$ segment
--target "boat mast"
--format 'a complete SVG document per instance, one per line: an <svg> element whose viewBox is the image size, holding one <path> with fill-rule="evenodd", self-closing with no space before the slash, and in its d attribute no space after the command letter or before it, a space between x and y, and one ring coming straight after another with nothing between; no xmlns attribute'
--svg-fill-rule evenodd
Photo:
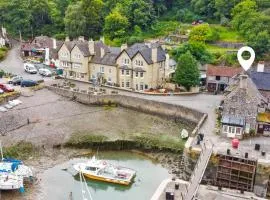
<svg viewBox="0 0 270 200"><path fill-rule="evenodd" d="M3 152L1 140L0 141L0 146L1 156L1 160L5 159L3 157Z"/></svg>

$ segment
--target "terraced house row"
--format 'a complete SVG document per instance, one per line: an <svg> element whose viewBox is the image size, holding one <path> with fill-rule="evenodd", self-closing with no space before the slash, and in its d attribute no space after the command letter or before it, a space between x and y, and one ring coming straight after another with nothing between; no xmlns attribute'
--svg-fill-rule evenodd
<svg viewBox="0 0 270 200"><path fill-rule="evenodd" d="M154 43L149 44L143 43L138 43L128 47L125 43L120 47L110 47L106 45L101 41L95 41L91 40L87 41L81 36L78 40L74 41L66 40L58 49L58 58L60 62L60 67L63 68L64 76L69 79L84 81L90 81L119 87L127 89L131 89L140 91L152 88L154 89L164 85L166 78L169 78L175 69L175 63L170 60L169 56L159 43ZM170 65L171 62L174 65Z"/></svg>

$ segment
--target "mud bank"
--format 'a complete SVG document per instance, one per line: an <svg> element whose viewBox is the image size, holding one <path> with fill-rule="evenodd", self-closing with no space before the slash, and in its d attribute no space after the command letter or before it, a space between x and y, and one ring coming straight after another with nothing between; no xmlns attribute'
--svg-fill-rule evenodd
<svg viewBox="0 0 270 200"><path fill-rule="evenodd" d="M33 200L42 199L43 195L42 186L43 182L42 178L45 171L57 165L65 162L73 158L80 157L86 157L97 154L96 149L88 149L66 148L62 147L56 148L50 148L34 147L33 152L29 152L28 158L24 159L25 164L32 167L37 180L33 185L26 186L26 192L22 195L17 191L1 192L1 199L10 200L16 199L17 200ZM160 163L164 168L168 169L169 173L173 176L179 176L178 171L175 171L175 167L179 166L182 156L180 152L176 153L154 150L121 150L124 151L131 152L139 154L145 157L145 159L149 159L153 162ZM102 152L100 149L98 153ZM25 153L23 157L26 157Z"/></svg>

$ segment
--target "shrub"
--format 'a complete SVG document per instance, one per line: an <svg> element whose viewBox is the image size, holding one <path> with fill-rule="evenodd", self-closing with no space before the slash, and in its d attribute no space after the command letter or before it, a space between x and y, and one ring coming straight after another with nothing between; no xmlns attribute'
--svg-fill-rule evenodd
<svg viewBox="0 0 270 200"><path fill-rule="evenodd" d="M27 158L36 154L36 150L33 144L29 142L26 142L22 141L12 146L3 148L4 157L9 158L23 159L27 159Z"/></svg>

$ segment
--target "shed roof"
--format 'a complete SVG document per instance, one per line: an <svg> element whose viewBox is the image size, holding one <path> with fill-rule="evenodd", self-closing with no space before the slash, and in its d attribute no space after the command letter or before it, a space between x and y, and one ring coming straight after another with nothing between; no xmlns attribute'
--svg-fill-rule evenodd
<svg viewBox="0 0 270 200"><path fill-rule="evenodd" d="M218 66L208 65L207 70L207 76L215 76L232 77L236 75L239 74L244 70L241 68L230 67L222 66Z"/></svg>
<svg viewBox="0 0 270 200"><path fill-rule="evenodd" d="M243 126L245 125L245 119L242 117L238 117L230 115L224 115L222 118L221 122L224 124L228 124L232 125Z"/></svg>

